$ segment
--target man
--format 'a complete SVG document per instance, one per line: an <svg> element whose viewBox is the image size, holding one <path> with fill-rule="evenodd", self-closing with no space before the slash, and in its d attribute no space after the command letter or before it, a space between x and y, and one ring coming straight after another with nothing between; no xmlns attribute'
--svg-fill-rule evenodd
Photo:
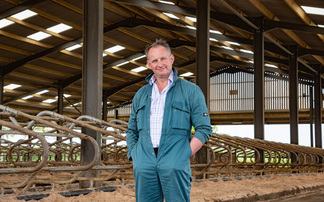
<svg viewBox="0 0 324 202"><path fill-rule="evenodd" d="M212 131L204 96L199 87L192 83L177 77L177 70L171 66L174 61L174 57L168 44L163 39L158 39L151 45L146 48L147 66L154 72L146 78L148 83L137 92L133 99L132 108L128 125L127 134L128 157L133 163L133 167L135 179L135 184L136 200L140 202L162 202L165 197L166 202L175 201L190 201L191 178L190 157L198 151L209 137ZM191 135L191 129L193 125L196 131L193 139Z"/></svg>

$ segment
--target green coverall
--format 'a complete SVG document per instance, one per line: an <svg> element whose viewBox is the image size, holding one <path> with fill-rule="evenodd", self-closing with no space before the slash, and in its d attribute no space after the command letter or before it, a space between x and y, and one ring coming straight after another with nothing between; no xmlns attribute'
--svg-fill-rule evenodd
<svg viewBox="0 0 324 202"><path fill-rule="evenodd" d="M198 86L192 83L177 77L177 70L173 67L174 77L174 81L167 94L163 119L161 138L157 156L156 156L151 142L150 133L150 109L151 103L152 85L147 84L138 91L133 99L132 108L128 125L127 134L128 157L133 163L133 167L135 179L136 202L162 202L164 197L167 202L172 201L190 201L191 177L190 158L192 153L190 145L191 137L191 129L193 125L196 131L194 136L204 143L210 136L212 132L208 111L203 94ZM147 82L154 75L152 74L146 78Z"/></svg>

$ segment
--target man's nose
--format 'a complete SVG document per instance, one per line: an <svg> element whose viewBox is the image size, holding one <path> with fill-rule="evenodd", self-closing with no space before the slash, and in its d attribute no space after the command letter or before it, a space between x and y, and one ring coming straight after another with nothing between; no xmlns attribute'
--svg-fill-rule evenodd
<svg viewBox="0 0 324 202"><path fill-rule="evenodd" d="M157 65L160 66L164 65L163 64L162 60L158 60L158 61Z"/></svg>

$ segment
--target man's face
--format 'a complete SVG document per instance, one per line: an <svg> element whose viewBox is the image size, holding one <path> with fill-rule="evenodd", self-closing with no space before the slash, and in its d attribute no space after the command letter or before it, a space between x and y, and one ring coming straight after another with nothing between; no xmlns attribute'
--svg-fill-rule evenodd
<svg viewBox="0 0 324 202"><path fill-rule="evenodd" d="M168 78L171 73L172 69L172 65L174 61L174 57L173 54L169 55L165 47L163 46L155 46L157 47L152 47L149 51L147 55L148 55L147 65L154 73L157 78Z"/></svg>

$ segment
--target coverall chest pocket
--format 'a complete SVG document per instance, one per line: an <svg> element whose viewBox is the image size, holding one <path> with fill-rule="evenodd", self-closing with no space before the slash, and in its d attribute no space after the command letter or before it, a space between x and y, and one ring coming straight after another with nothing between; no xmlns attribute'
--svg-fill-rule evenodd
<svg viewBox="0 0 324 202"><path fill-rule="evenodd" d="M171 122L171 126L173 129L190 130L191 130L190 126L191 126L190 116L190 112L188 108L186 106L179 104L173 103L172 106L172 111L171 116L172 114Z"/></svg>
<svg viewBox="0 0 324 202"><path fill-rule="evenodd" d="M145 115L145 105L141 105L136 111L136 117L137 127L139 131L143 129L144 129Z"/></svg>

